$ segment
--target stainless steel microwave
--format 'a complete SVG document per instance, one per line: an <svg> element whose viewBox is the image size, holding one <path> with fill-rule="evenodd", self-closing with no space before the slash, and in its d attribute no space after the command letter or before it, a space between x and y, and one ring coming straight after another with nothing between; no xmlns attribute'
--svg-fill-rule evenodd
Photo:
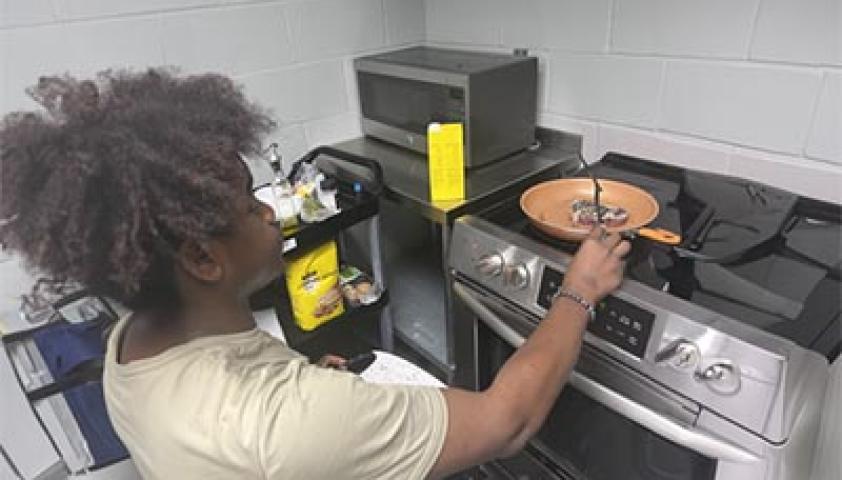
<svg viewBox="0 0 842 480"><path fill-rule="evenodd" d="M511 55L422 47L413 47L355 59L354 63L358 84L363 132L367 135L423 153L427 152L426 129L430 122L463 122L465 167L469 168L483 165L523 149L534 143L537 102L537 58L524 55Z"/></svg>

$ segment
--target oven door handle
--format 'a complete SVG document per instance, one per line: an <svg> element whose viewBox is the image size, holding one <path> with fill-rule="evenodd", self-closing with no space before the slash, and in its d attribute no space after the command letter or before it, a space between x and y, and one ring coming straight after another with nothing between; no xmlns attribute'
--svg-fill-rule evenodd
<svg viewBox="0 0 842 480"><path fill-rule="evenodd" d="M726 440L698 430L687 427L670 418L616 392L587 376L572 369L568 383L590 398L622 416L675 443L710 458L726 461L742 463L760 461L759 456ZM483 323L514 348L520 347L526 340L523 336L508 325L496 314L481 302L462 285L454 281L453 289L462 302L473 311Z"/></svg>

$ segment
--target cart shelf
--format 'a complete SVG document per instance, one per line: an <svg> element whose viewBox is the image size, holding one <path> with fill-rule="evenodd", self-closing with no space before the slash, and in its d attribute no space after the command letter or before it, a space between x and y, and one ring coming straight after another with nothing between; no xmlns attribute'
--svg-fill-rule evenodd
<svg viewBox="0 0 842 480"><path fill-rule="evenodd" d="M343 314L310 331L302 330L294 321L290 313L288 303L280 302L276 305L275 310L289 346L305 354L310 354L311 347L316 347L313 353L354 354L363 352L355 352L341 351L335 347L328 351L324 350L321 340L338 335L351 341L360 336L365 336L365 332L376 332L381 314L389 302L388 291L383 291L381 296L374 304L352 308L347 307ZM368 350L373 346L369 345ZM353 350L353 346L348 347Z"/></svg>
<svg viewBox="0 0 842 480"><path fill-rule="evenodd" d="M297 226L284 230L285 244L284 256L288 258L293 259L334 238L342 231L377 215L379 211L378 198L372 194L365 192L354 194L340 190L337 194L337 203L341 211L325 220L317 223L301 223Z"/></svg>

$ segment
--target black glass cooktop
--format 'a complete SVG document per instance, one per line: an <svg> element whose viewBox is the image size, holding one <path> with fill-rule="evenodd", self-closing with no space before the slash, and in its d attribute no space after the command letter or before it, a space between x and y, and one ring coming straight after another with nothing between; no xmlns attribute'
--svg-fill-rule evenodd
<svg viewBox="0 0 842 480"><path fill-rule="evenodd" d="M674 248L639 237L633 239L626 269L627 277L793 341L833 359L838 355L842 336L842 207L810 199L748 180L695 171L616 154L609 154L591 168L598 178L614 179L637 185L650 193L659 201L660 213L651 225L682 234L682 243ZM513 198L480 214L485 219L572 254L578 245L553 238L532 227Z"/></svg>

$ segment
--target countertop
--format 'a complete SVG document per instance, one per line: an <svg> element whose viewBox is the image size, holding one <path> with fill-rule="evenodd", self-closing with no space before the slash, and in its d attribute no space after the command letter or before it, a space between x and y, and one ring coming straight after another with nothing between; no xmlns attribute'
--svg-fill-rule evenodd
<svg viewBox="0 0 842 480"><path fill-rule="evenodd" d="M579 165L578 155L579 139L562 133L539 128L538 135L542 145L533 151L520 152L495 162L465 171L465 200L442 202L430 201L427 163L424 155L368 137L361 137L335 144L334 148L370 158L378 162L383 170L386 197L438 223L450 223L459 216L478 211L513 193L517 193L541 178L557 178L562 171L567 171Z"/></svg>

